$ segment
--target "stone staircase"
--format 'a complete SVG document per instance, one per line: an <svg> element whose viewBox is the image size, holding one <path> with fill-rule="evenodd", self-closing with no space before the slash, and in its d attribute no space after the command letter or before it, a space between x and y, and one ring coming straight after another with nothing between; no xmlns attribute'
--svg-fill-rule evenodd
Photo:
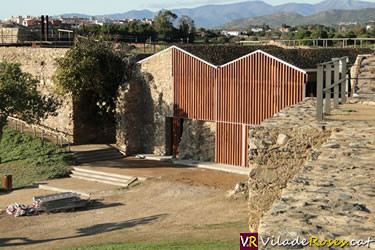
<svg viewBox="0 0 375 250"><path fill-rule="evenodd" d="M72 175L71 173L70 177L89 181L93 181L108 184L117 186L126 187L132 183L138 180L138 178L133 176L129 176L111 173L98 171L89 169L87 169L80 167L74 167L74 170L72 170Z"/></svg>
<svg viewBox="0 0 375 250"><path fill-rule="evenodd" d="M99 161L111 160L124 158L124 156L118 149L114 148L106 148L104 149L93 150L87 151L78 151L74 152L74 155L77 160L79 164L94 162Z"/></svg>

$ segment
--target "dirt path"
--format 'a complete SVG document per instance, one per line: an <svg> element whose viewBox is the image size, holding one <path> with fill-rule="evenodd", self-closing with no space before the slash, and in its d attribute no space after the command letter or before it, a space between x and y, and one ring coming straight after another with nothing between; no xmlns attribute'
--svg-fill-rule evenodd
<svg viewBox="0 0 375 250"><path fill-rule="evenodd" d="M0 216L0 246L15 249L47 249L62 248L112 242L123 242L202 239L211 240L237 240L239 233L247 231L247 205L245 197L237 199L227 198L226 193L229 187L233 187L240 180L246 180L246 176L242 176L214 171L193 169L189 172L185 172L149 180L129 190L117 190L94 196L99 201L89 209L70 213L43 214L39 216L15 218L4 214ZM36 195L36 191L24 190L13 193L18 197ZM5 200L9 203L11 196L0 195L0 204L3 204ZM220 179L226 180L220 183ZM21 192L25 192L23 196Z"/></svg>

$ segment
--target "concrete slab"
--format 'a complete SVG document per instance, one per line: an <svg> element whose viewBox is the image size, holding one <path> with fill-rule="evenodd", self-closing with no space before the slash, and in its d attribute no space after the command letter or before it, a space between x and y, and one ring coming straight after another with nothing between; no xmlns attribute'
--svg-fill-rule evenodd
<svg viewBox="0 0 375 250"><path fill-rule="evenodd" d="M220 164L212 162L203 162L188 160L173 160L171 161L175 164L185 165L188 166L214 170L237 174L244 175L248 176L249 172L249 168L242 167L230 165Z"/></svg>
<svg viewBox="0 0 375 250"><path fill-rule="evenodd" d="M109 191L113 190L118 188L118 186L100 183L99 182L89 181L79 179L69 178L64 178L62 179L58 179L41 182L38 182L39 188L41 189L58 192L74 192L80 194L84 196L89 196L94 193Z"/></svg>
<svg viewBox="0 0 375 250"><path fill-rule="evenodd" d="M177 160L172 158L174 157L170 156L159 156L151 154L141 154L136 156L140 157L138 158L150 160L164 161L171 162L175 164L193 167L195 167L214 170L221 171L238 174L244 175L248 175L249 173L249 168L242 167L230 165L220 164L212 162L202 162L191 160Z"/></svg>
<svg viewBox="0 0 375 250"><path fill-rule="evenodd" d="M150 154L140 154L135 156L137 157L135 158L143 159L159 161L162 161L171 162L171 161L173 157L174 156L161 156Z"/></svg>
<svg viewBox="0 0 375 250"><path fill-rule="evenodd" d="M183 165L173 164L172 162L160 161L145 159L138 159L134 157L128 157L126 158L108 161L94 162L80 165L79 168L84 169L103 172L116 174L128 176L137 176L140 180L145 179L158 177L173 174L177 174L185 172L190 170L193 168Z"/></svg>
<svg viewBox="0 0 375 250"><path fill-rule="evenodd" d="M71 151L74 152L78 152L91 151L105 149L113 148L116 146L112 144L83 144L81 145L72 145L70 148Z"/></svg>

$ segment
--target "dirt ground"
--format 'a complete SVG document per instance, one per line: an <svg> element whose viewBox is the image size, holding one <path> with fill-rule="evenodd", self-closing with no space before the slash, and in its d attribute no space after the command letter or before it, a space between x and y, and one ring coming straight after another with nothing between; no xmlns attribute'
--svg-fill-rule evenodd
<svg viewBox="0 0 375 250"><path fill-rule="evenodd" d="M93 195L91 199L95 201L90 208L68 213L44 214L37 216L16 218L5 214L0 214L0 247L16 249L56 249L89 245L110 242L127 242L177 240L237 240L240 232L248 232L247 217L247 202L244 196L236 199L226 197L227 191L233 188L236 183L247 180L247 176L226 173L217 171L189 168L184 168L183 171L169 172L165 175L150 179L128 190L115 189L107 192ZM6 195L0 195L0 206L16 201L21 202L31 201L32 196L52 193L37 189L25 189L16 191Z"/></svg>

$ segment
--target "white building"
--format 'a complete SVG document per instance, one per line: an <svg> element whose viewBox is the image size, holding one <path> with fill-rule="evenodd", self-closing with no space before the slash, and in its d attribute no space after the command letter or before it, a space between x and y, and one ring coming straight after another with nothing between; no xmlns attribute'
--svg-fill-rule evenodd
<svg viewBox="0 0 375 250"><path fill-rule="evenodd" d="M235 30L229 31L224 30L221 32L223 35L232 36L237 36L241 35L241 31L233 31Z"/></svg>
<svg viewBox="0 0 375 250"><path fill-rule="evenodd" d="M15 23L21 25L23 25L24 18L21 16L14 17L12 16L13 17L4 20L4 22L11 23Z"/></svg>
<svg viewBox="0 0 375 250"><path fill-rule="evenodd" d="M251 28L251 31L254 32L262 32L263 30L263 28L255 27L256 28Z"/></svg>

